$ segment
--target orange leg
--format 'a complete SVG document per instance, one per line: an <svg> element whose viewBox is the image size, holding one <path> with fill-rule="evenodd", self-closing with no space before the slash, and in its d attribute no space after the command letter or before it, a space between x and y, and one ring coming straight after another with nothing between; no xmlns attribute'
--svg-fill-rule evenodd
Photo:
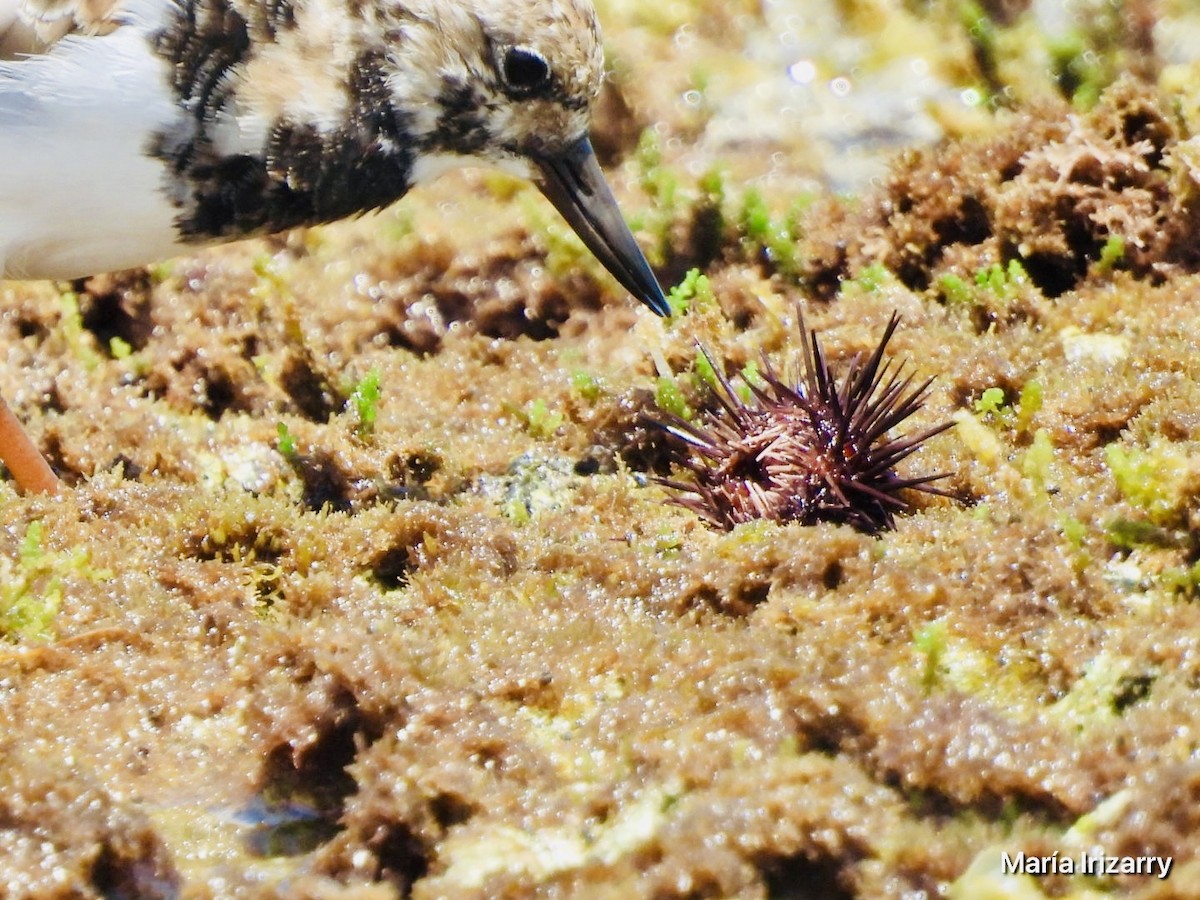
<svg viewBox="0 0 1200 900"><path fill-rule="evenodd" d="M60 482L38 449L25 432L22 426L5 401L0 397L0 459L8 469L20 489L25 493L56 493L60 488Z"/></svg>

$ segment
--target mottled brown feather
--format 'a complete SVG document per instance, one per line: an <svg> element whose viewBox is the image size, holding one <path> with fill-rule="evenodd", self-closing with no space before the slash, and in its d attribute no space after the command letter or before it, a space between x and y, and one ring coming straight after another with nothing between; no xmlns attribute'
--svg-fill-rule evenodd
<svg viewBox="0 0 1200 900"><path fill-rule="evenodd" d="M0 0L0 45L6 58L16 54L42 52L49 46L67 34L99 35L110 32L118 26L118 18L122 0ZM6 16L5 9L16 14Z"/></svg>

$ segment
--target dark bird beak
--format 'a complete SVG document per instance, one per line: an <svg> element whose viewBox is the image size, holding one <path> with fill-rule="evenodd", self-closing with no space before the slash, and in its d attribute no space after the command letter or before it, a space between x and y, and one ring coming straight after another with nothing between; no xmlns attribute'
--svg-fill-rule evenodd
<svg viewBox="0 0 1200 900"><path fill-rule="evenodd" d="M559 154L533 157L539 171L535 178L540 189L576 232L587 247L624 288L660 316L669 315L669 308L661 287L623 217L601 171L589 139L585 136Z"/></svg>

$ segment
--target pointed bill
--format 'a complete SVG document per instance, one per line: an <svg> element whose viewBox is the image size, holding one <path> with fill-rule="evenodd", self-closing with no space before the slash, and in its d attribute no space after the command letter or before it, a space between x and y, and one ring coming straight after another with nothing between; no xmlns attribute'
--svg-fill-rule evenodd
<svg viewBox="0 0 1200 900"><path fill-rule="evenodd" d="M669 315L669 308L661 287L623 217L601 171L589 139L585 137L558 154L534 158L538 168L535 178L540 189L576 232L587 247L626 290L660 316Z"/></svg>

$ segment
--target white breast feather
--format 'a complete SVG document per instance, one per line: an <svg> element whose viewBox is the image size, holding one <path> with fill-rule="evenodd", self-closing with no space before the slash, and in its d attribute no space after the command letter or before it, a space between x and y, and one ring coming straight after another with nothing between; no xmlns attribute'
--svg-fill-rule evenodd
<svg viewBox="0 0 1200 900"><path fill-rule="evenodd" d="M0 210L0 260L5 277L68 278L137 265L171 255L176 249L173 224L175 214L163 191L163 165L148 153L152 135L181 117L170 96L167 64L151 54L139 27L124 27L102 38L64 37L47 55L0 64Z"/></svg>

